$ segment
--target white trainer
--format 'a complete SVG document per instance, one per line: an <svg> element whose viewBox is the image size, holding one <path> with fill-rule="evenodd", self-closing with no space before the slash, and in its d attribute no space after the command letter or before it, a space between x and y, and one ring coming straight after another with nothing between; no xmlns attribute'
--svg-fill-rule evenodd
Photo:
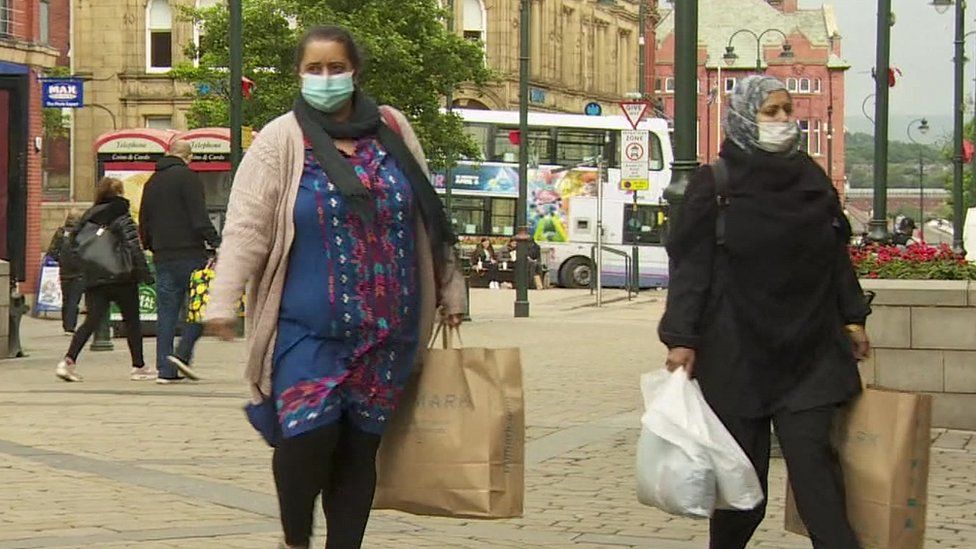
<svg viewBox="0 0 976 549"><path fill-rule="evenodd" d="M81 382L82 378L76 373L76 365L74 361L66 357L60 361L56 368L56 376L66 382Z"/></svg>

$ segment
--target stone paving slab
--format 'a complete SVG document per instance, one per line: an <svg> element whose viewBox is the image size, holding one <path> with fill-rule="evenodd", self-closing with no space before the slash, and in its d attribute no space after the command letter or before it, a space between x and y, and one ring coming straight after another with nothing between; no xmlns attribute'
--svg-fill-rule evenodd
<svg viewBox="0 0 976 549"><path fill-rule="evenodd" d="M64 385L53 377L53 366L68 344L55 321L24 319L24 344L31 357L0 364L0 549L53 548L272 548L280 537L268 449L245 422L241 408L247 393L241 381L243 344L203 340L197 361L206 379L198 383L164 387L127 381L128 356L120 339L112 352L83 354L79 364L85 383ZM639 374L662 365L665 351L656 341L656 324L663 308L662 292L649 292L630 302L610 292L607 307L596 311L587 292L548 291L531 293L532 319L511 319L513 292L502 290L474 290L473 322L463 328L467 346L520 346L523 350L527 421L526 514L518 520L478 521L410 516L393 512L377 512L371 520L365 548L455 547L462 548L701 548L707 546L707 523L670 516L638 504L634 492L634 452L639 430ZM976 548L976 438L973 433L936 430L933 439L927 548ZM768 515L751 547L788 549L810 546L808 539L782 532L785 468L781 460L773 460L770 477L772 489ZM146 339L147 359L152 360L153 340ZM325 539L320 520L317 547Z"/></svg>

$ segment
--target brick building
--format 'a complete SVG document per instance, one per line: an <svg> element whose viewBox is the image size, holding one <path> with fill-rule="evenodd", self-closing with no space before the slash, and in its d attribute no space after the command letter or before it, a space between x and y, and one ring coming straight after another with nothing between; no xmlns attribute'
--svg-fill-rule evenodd
<svg viewBox="0 0 976 549"><path fill-rule="evenodd" d="M22 290L31 294L36 281L43 243L40 229L43 173L42 158L44 147L43 116L39 78L59 63L66 61L68 29L67 0L0 0L0 214L3 218L0 228L0 257L11 262L12 278L22 282Z"/></svg>
<svg viewBox="0 0 976 549"><path fill-rule="evenodd" d="M700 0L699 27L698 109L699 159L707 163L717 156L722 137L721 129L725 95L733 88L737 80L757 72L757 48L761 71L786 82L794 97L795 113L803 131L802 145L827 171L838 191L843 192L845 167L843 122L845 113L844 96L845 71L850 67L841 56L841 37L832 6L825 5L817 9L798 9L798 0ZM649 43L654 47L653 85L648 88L658 106L670 117L674 114L674 18L670 2L661 2L659 22ZM727 56L730 39L735 59Z"/></svg>

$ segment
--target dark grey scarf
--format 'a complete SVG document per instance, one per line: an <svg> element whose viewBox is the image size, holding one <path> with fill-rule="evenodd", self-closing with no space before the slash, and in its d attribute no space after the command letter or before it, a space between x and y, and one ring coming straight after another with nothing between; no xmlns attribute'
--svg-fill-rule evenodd
<svg viewBox="0 0 976 549"><path fill-rule="evenodd" d="M331 116L312 107L299 95L296 100L293 109L302 131L311 144L314 156L322 167L331 182L337 188L349 205L350 209L365 220L372 219L375 207L372 195L355 173L351 164L336 148L333 139L358 139L371 135L377 136L384 149L391 154L410 183L412 191L430 237L435 260L443 263L445 250L457 241L440 199L426 174L399 134L384 123L377 104L368 95L357 89L353 97L354 106L352 118L348 122L338 123Z"/></svg>

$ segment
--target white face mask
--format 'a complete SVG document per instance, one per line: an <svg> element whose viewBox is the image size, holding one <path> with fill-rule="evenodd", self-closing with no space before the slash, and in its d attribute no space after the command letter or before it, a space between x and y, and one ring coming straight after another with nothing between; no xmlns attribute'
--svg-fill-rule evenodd
<svg viewBox="0 0 976 549"><path fill-rule="evenodd" d="M788 151L795 147L798 141L800 132L798 125L794 122L758 122L758 147L765 151L775 153L780 153Z"/></svg>

